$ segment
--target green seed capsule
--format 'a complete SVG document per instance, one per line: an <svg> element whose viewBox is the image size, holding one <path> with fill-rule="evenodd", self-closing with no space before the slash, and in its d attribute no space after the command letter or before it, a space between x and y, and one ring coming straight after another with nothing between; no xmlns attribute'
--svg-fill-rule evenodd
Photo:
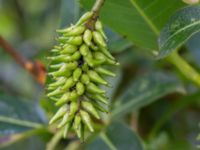
<svg viewBox="0 0 200 150"><path fill-rule="evenodd" d="M77 100L79 96L76 91L77 90L73 90L70 94L70 100L72 101L76 101Z"/></svg>
<svg viewBox="0 0 200 150"><path fill-rule="evenodd" d="M81 104L82 107L87 111L92 114L95 118L100 119L100 117L93 105L89 102L87 101L82 101Z"/></svg>
<svg viewBox="0 0 200 150"><path fill-rule="evenodd" d="M119 63L113 60L109 59L107 59L106 63L107 61L107 64L118 66L121 65Z"/></svg>
<svg viewBox="0 0 200 150"><path fill-rule="evenodd" d="M89 47L87 45L83 44L83 46L82 44L79 50L82 56L84 56L88 55L89 51Z"/></svg>
<svg viewBox="0 0 200 150"><path fill-rule="evenodd" d="M89 68L89 66L85 63L84 63L81 68L84 72L87 72Z"/></svg>
<svg viewBox="0 0 200 150"><path fill-rule="evenodd" d="M62 54L71 54L77 51L78 47L77 49L77 46L69 44L65 44L64 47L65 48L61 51L59 52Z"/></svg>
<svg viewBox="0 0 200 150"><path fill-rule="evenodd" d="M76 26L82 25L84 23L89 19L92 17L93 13L94 12L86 12L79 20L76 24Z"/></svg>
<svg viewBox="0 0 200 150"><path fill-rule="evenodd" d="M97 45L104 47L106 47L106 44L102 36L99 32L95 31L92 32L93 36L93 39Z"/></svg>
<svg viewBox="0 0 200 150"><path fill-rule="evenodd" d="M74 61L79 60L81 57L81 55L79 51L75 52L71 57L71 60Z"/></svg>
<svg viewBox="0 0 200 150"><path fill-rule="evenodd" d="M101 74L110 76L115 77L117 75L112 72L108 70L101 67L98 67L94 69L96 70L96 71Z"/></svg>
<svg viewBox="0 0 200 150"><path fill-rule="evenodd" d="M69 100L70 94L68 91L67 93L66 93L63 95L61 97L56 103L56 106L64 105L63 104L68 102L70 99Z"/></svg>
<svg viewBox="0 0 200 150"><path fill-rule="evenodd" d="M55 48L50 51L53 53L57 53L61 50L58 49L55 49Z"/></svg>
<svg viewBox="0 0 200 150"><path fill-rule="evenodd" d="M98 51L99 49L100 48L92 43L90 46L93 51Z"/></svg>
<svg viewBox="0 0 200 150"><path fill-rule="evenodd" d="M93 106L98 110L102 112L108 113L108 110L106 109L98 103L96 102L92 102Z"/></svg>
<svg viewBox="0 0 200 150"><path fill-rule="evenodd" d="M69 70L73 70L77 68L78 64L78 62L74 61L75 62L71 62L67 64L67 69Z"/></svg>
<svg viewBox="0 0 200 150"><path fill-rule="evenodd" d="M78 46L82 44L83 38L82 40L82 36L76 36L69 38L66 42L66 43ZM65 38L66 38L66 37L65 36Z"/></svg>
<svg viewBox="0 0 200 150"><path fill-rule="evenodd" d="M98 76L98 73L92 70L89 70L87 73L91 81L105 85L109 85L108 84L99 74Z"/></svg>
<svg viewBox="0 0 200 150"><path fill-rule="evenodd" d="M78 113L75 117L73 125L73 127L79 138L81 138L81 126L82 128L81 121L81 117Z"/></svg>
<svg viewBox="0 0 200 150"><path fill-rule="evenodd" d="M66 78L64 77L60 77L56 80L58 81L55 81L55 82L48 85L50 87L57 87L64 84L66 80Z"/></svg>
<svg viewBox="0 0 200 150"><path fill-rule="evenodd" d="M83 83L79 82L76 84L76 90L78 95L83 95L85 90L85 85L84 87Z"/></svg>
<svg viewBox="0 0 200 150"><path fill-rule="evenodd" d="M99 52L94 52L94 55L95 59L100 60L104 62L107 61L107 58L103 53Z"/></svg>
<svg viewBox="0 0 200 150"><path fill-rule="evenodd" d="M104 55L105 55L109 58L113 60L115 60L115 59L107 49L103 47L102 48L101 46L100 51L104 53Z"/></svg>
<svg viewBox="0 0 200 150"><path fill-rule="evenodd" d="M73 79L76 83L78 81L82 73L82 69L80 68L79 68L75 69L75 71L73 73Z"/></svg>
<svg viewBox="0 0 200 150"><path fill-rule="evenodd" d="M83 39L85 43L89 46L92 44L92 34L91 30L87 29L84 33L83 35Z"/></svg>
<svg viewBox="0 0 200 150"><path fill-rule="evenodd" d="M85 26L77 26L73 28L68 32L64 33L64 36L68 36L66 37L71 36L77 36L82 34L85 30L86 29Z"/></svg>
<svg viewBox="0 0 200 150"><path fill-rule="evenodd" d="M51 75L55 78L60 77L62 76L67 77L71 76L72 72L69 70L65 70L67 71L60 72L56 71L48 74Z"/></svg>
<svg viewBox="0 0 200 150"><path fill-rule="evenodd" d="M60 76L65 74L67 66L66 64L63 64L58 71L52 72L54 73L48 73L51 75L56 76Z"/></svg>
<svg viewBox="0 0 200 150"><path fill-rule="evenodd" d="M63 116L67 111L67 106L65 105L61 107L51 119L49 122L49 124L52 124L53 123Z"/></svg>
<svg viewBox="0 0 200 150"><path fill-rule="evenodd" d="M58 39L57 40L62 43L65 43L71 38L67 37L58 37ZM69 44L70 44L70 43L69 42Z"/></svg>
<svg viewBox="0 0 200 150"><path fill-rule="evenodd" d="M55 96L59 95L63 93L60 88L57 88L57 89L47 94L48 97Z"/></svg>
<svg viewBox="0 0 200 150"><path fill-rule="evenodd" d="M93 93L97 93L101 94L105 93L105 91L101 89L97 86L94 84L90 82L90 83L87 84L86 88L88 92Z"/></svg>
<svg viewBox="0 0 200 150"><path fill-rule="evenodd" d="M57 64L53 64L49 66L50 68L54 69L58 69L64 65L66 63L61 63Z"/></svg>
<svg viewBox="0 0 200 150"><path fill-rule="evenodd" d="M82 74L81 79L81 81L82 83L87 85L90 81L89 76L86 74Z"/></svg>
<svg viewBox="0 0 200 150"><path fill-rule="evenodd" d="M65 33L69 32L75 28L75 26L70 26L70 27L63 29L57 29L56 32L61 33Z"/></svg>
<svg viewBox="0 0 200 150"><path fill-rule="evenodd" d="M74 115L77 111L78 110L78 106L77 102L71 102L70 105L70 115Z"/></svg>
<svg viewBox="0 0 200 150"><path fill-rule="evenodd" d="M107 38L103 30L103 26L100 20L97 20L95 24L95 29L102 35L105 40L107 40Z"/></svg>
<svg viewBox="0 0 200 150"><path fill-rule="evenodd" d="M70 116L69 112L67 112L64 116L62 120L58 125L57 127L60 128L68 124L73 118L73 116Z"/></svg>
<svg viewBox="0 0 200 150"><path fill-rule="evenodd" d="M73 78L71 77L69 78L68 78L66 82L63 86L62 89L63 91L67 90L75 84Z"/></svg>
<svg viewBox="0 0 200 150"><path fill-rule="evenodd" d="M67 54L63 55L62 55L50 57L48 59L52 61L54 63L67 62L71 61L71 59L70 55L65 55ZM52 67L51 66L51 68L52 68Z"/></svg>
<svg viewBox="0 0 200 150"><path fill-rule="evenodd" d="M66 138L69 131L71 127L71 123L67 123L69 124L66 124L64 128L63 137Z"/></svg>
<svg viewBox="0 0 200 150"><path fill-rule="evenodd" d="M83 121L87 126L92 133L94 130L92 126L92 122L88 113L82 110L80 110L80 114Z"/></svg>
<svg viewBox="0 0 200 150"><path fill-rule="evenodd" d="M90 94L89 97L95 100L97 100L105 104L109 104L108 103L107 99L103 96L98 94Z"/></svg>
<svg viewBox="0 0 200 150"><path fill-rule="evenodd" d="M90 57L86 57L88 56L84 57L84 61L86 61L89 66L92 67L99 66L97 65L101 65L106 61L102 60L97 60Z"/></svg>

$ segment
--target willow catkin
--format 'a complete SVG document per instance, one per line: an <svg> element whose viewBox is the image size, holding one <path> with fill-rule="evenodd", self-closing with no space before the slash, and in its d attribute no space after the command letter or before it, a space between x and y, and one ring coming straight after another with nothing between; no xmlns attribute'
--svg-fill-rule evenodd
<svg viewBox="0 0 200 150"><path fill-rule="evenodd" d="M48 74L52 80L47 86L48 91L47 96L51 99L55 101L55 105L59 107L57 112L51 119L49 123L51 124L57 122L58 122L57 127L63 129L63 136L66 137L68 132L70 129L74 130L78 137L84 139L84 131L88 128L92 132L94 131L92 117L100 119L99 112L108 112L101 104L108 105L108 103L105 94L105 90L101 89L100 86L101 85L109 86L109 83L102 77L106 75L114 77L115 75L113 72L104 68L104 65L118 65L114 58L110 53L107 48L107 38L103 30L103 26L99 19L94 20L93 16L93 12L86 12L79 20L76 24L69 27L65 29L57 30L59 34L58 41L60 43L51 50L53 56L47 57L51 62L49 68L54 71L48 72ZM92 29L87 26L87 23L92 20L93 22L93 27Z"/></svg>

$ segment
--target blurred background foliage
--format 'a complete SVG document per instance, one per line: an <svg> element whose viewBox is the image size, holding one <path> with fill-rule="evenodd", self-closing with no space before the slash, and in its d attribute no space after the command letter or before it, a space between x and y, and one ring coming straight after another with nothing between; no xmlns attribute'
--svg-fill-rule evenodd
<svg viewBox="0 0 200 150"><path fill-rule="evenodd" d="M104 117L108 125L104 126L100 124L102 131L89 136L86 142L82 143L71 133L68 139L62 139L59 135L54 126L48 127L48 120L56 110L52 103L45 96L45 90L43 86L38 84L32 76L12 59L4 50L0 48L0 149L7 150L73 150L79 149L96 150L132 150L141 150L145 149L150 150L195 150L198 144L196 138L199 132L200 92L198 88L187 80L170 64L164 60L156 61L154 55L157 49L157 35L150 30L148 26L142 18L141 14L136 13L137 7L132 6L128 0L107 0L100 16L105 25L105 29L109 39L110 50L120 63L120 67L116 71L118 76L114 79L108 79L114 87L107 90L110 98L110 113ZM90 9L95 0L51 0L50 0L0 0L0 35L6 39L20 54L31 60L40 60L46 67L48 63L45 58L54 44L56 35L55 29L68 26L78 20L79 16L86 10ZM142 9L149 5L144 11L154 22L159 32L169 18L176 10L186 5L179 0L170 0L170 2L164 0L154 1L145 0L137 1ZM186 44L182 49L182 55L194 66L199 70L200 64L199 38L200 34L195 34Z"/></svg>

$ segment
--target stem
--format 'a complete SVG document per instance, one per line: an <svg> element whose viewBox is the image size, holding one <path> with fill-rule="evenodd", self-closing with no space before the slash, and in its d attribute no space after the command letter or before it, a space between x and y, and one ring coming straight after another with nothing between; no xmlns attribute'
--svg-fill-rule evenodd
<svg viewBox="0 0 200 150"><path fill-rule="evenodd" d="M97 19L99 15L100 10L102 7L105 1L106 0L96 0L95 4L94 4L92 9L93 13L93 15L88 21L85 25L88 29L93 30L94 30L94 26Z"/></svg>
<svg viewBox="0 0 200 150"><path fill-rule="evenodd" d="M34 76L39 83L43 85L46 79L46 71L44 65L38 61L33 61L35 62L26 59L26 58L19 54L15 48L13 48L0 34L0 47L2 47L5 51L6 52L11 56L15 59L14 60L26 70Z"/></svg>
<svg viewBox="0 0 200 150"><path fill-rule="evenodd" d="M6 39L2 39L4 38L0 36L0 46L10 55L14 58L17 63L24 67L26 66L27 60L22 56L18 54L20 53L16 53L18 52L10 45L4 40Z"/></svg>
<svg viewBox="0 0 200 150"><path fill-rule="evenodd" d="M42 124L37 123L24 120L20 120L18 119L12 118L1 116L0 117L0 122L8 123L11 124L18 125L26 127L35 128L39 128L43 126Z"/></svg>
<svg viewBox="0 0 200 150"><path fill-rule="evenodd" d="M99 12L105 1L106 0L96 0L96 2L93 7L92 10L94 12L97 14L99 14Z"/></svg>
<svg viewBox="0 0 200 150"><path fill-rule="evenodd" d="M189 64L180 56L179 55L177 52L175 52L167 58L168 60L169 61L176 66L179 70L180 71L181 71L184 76L195 83L197 85L200 87L200 74Z"/></svg>
<svg viewBox="0 0 200 150"><path fill-rule="evenodd" d="M113 146L113 144L104 132L103 131L100 135L101 139L106 143L111 150L117 150L117 148L116 148L114 144Z"/></svg>
<svg viewBox="0 0 200 150"><path fill-rule="evenodd" d="M47 144L46 149L47 150L55 150L56 149L56 145L58 144L61 139L63 134L63 130L61 130L57 132Z"/></svg>

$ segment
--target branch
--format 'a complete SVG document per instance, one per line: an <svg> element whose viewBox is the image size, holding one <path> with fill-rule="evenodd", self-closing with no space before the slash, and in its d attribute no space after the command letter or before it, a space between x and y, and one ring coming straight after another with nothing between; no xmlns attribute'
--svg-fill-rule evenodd
<svg viewBox="0 0 200 150"><path fill-rule="evenodd" d="M99 12L105 1L106 0L96 0L96 2L93 7L92 10L94 12L97 14L99 14Z"/></svg>
<svg viewBox="0 0 200 150"><path fill-rule="evenodd" d="M2 47L5 51L6 52L12 57L14 58L14 60L26 70L33 75L38 82L39 83L43 85L46 79L46 71L44 66L41 62L36 60L37 61L32 61L28 60L17 52L1 35L0 38L0 47Z"/></svg>

